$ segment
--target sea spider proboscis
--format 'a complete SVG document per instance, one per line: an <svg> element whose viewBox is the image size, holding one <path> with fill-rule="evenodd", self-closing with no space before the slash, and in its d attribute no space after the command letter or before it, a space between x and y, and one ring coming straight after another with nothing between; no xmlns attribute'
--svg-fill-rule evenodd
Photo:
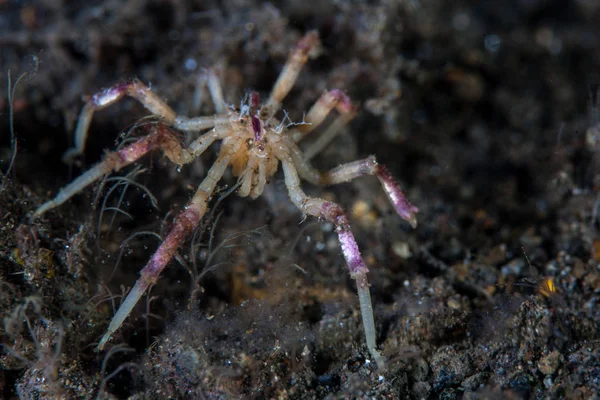
<svg viewBox="0 0 600 400"><path fill-rule="evenodd" d="M118 84L92 96L81 112L75 132L75 147L67 151L65 159L83 153L89 126L94 112L113 104L125 96L133 97L152 113L160 117L162 122L153 125L149 133L120 150L107 153L100 162L58 192L55 198L41 205L34 213L35 218L60 205L92 183L105 175L135 162L148 152L160 149L169 160L179 165L190 163L216 141L221 140L219 155L190 201L175 219L169 232L142 271L141 275L121 305L98 345L100 351L112 335L122 324L147 289L159 279L160 274L205 215L208 201L227 168L231 166L233 175L239 177L237 194L242 197L256 198L262 194L267 180L275 174L281 162L285 181L291 200L304 215L316 216L335 225L342 251L351 276L356 282L367 346L380 367L384 361L376 349L376 335L366 267L351 229L347 215L339 205L331 201L306 195L301 187L301 179L317 185L330 185L345 182L366 175L376 175L399 216L415 227L418 209L407 200L399 185L385 166L378 163L374 156L341 165L327 172L319 172L312 167L296 143L321 124L334 109L339 113L323 134L331 136L354 117L356 110L349 98L340 90L326 90L308 112L301 124L286 124L275 117L284 99L293 86L303 66L320 43L317 32L309 32L299 42L289 57L266 103L261 104L258 93L252 92L239 109L224 104L218 80L213 75L211 91L217 114L210 116L190 118L180 116L147 86L138 80ZM183 147L171 128L186 132L204 132L187 147Z"/></svg>

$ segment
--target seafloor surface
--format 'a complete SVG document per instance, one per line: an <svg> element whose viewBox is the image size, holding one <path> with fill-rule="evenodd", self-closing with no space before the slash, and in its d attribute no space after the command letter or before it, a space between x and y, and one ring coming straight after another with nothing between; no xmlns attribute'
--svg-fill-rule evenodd
<svg viewBox="0 0 600 400"><path fill-rule="evenodd" d="M600 163L600 3L593 0L381 1L287 2L140 0L18 2L9 0L0 5L0 165L3 173L0 203L0 397L29 399L118 398L295 398L465 398L594 398L600 389L600 220ZM305 185L308 194L337 200L347 209L369 272L379 343L388 365L378 371L366 350L354 285L345 268L332 225L304 218L288 199L282 175L278 173L257 201L224 195L236 180L226 175L194 240L182 244L180 253L103 353L93 351L127 289L133 285L139 272L216 157L214 149L180 170L157 153L89 188L64 205L32 221L30 212L121 142L121 132L142 135L133 125L148 113L132 99L95 114L85 155L72 166L61 163L85 96L136 75L183 115L211 115L213 109L203 82L208 67L218 72L227 102L238 104L249 88L267 95L294 44L306 31L317 29L322 41L321 55L308 63L284 104L291 120L297 122L326 88L341 88L361 107L355 119L313 163L322 170L375 153L390 168L420 211L415 231L395 215L375 177L327 188ZM11 122L17 141L11 143Z"/></svg>

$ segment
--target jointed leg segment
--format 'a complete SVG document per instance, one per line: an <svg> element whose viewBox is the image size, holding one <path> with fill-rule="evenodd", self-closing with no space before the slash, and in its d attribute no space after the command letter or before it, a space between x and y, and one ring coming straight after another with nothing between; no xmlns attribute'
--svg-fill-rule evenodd
<svg viewBox="0 0 600 400"><path fill-rule="evenodd" d="M290 56L278 78L273 88L270 96L265 106L267 110L267 119L275 114L280 108L283 100L290 91L295 83L302 68L319 44L319 39L317 31L312 31L305 35L297 45L295 49Z"/></svg>
<svg viewBox="0 0 600 400"><path fill-rule="evenodd" d="M365 175L375 175L380 180L385 192L395 208L397 213L416 228L416 214L419 210L407 200L399 185L385 166L378 164L374 156L342 165L327 172L322 173L312 168L302 155L296 146L290 145L287 152L280 152L277 156L281 161L285 176L286 185L293 203L306 214L323 218L335 224L343 254L349 269L351 276L356 282L367 346L381 368L385 360L378 353L376 345L376 335L367 274L368 270L362 258L355 239L351 231L348 219L341 207L335 203L316 198L310 198L301 190L299 174L304 179L315 184L328 185L346 182Z"/></svg>
<svg viewBox="0 0 600 400"><path fill-rule="evenodd" d="M296 127L296 132L293 132L293 138L295 142L298 142L305 137L305 135L316 129L325 119L330 112L335 109L341 114L347 114L353 112L354 108L349 97L339 89L332 89L324 92L307 113L304 120L305 124L300 125Z"/></svg>
<svg viewBox="0 0 600 400"><path fill-rule="evenodd" d="M177 115L173 109L148 87L140 81L136 79L131 82L121 83L94 95L91 98L86 104L80 114L75 131L75 146L64 153L63 160L68 161L84 152L89 127L95 111L101 110L115 103L124 97L129 96L137 100L147 109L153 114L159 116L166 125L188 132L198 132L202 130L214 127L216 125L228 122L229 118L227 114L208 117L203 117L189 118Z"/></svg>
<svg viewBox="0 0 600 400"><path fill-rule="evenodd" d="M300 180L291 158L283 153L278 155L283 167L286 185L293 203L306 214L325 219L335 224L343 255L351 276L356 282L366 340L369 351L376 360L379 367L383 367L384 359L378 354L376 343L376 333L367 275L368 269L362 258L356 241L350 227L348 217L340 206L333 202L318 198L308 197L302 190L300 186Z"/></svg>
<svg viewBox="0 0 600 400"><path fill-rule="evenodd" d="M134 98L139 101L142 105L154 114L159 116L169 125L174 123L176 116L175 111L159 97L140 81L137 79L131 82L118 84L97 94L93 95L84 107L80 115L75 131L75 147L70 149L64 154L63 159L67 161L78 155L82 154L85 148L88 130L95 111L103 109L116 102L126 95Z"/></svg>
<svg viewBox="0 0 600 400"><path fill-rule="evenodd" d="M48 201L39 207L32 216L36 217L53 208L57 207L65 202L88 185L111 171L117 171L137 160L150 151L160 146L158 143L158 133L154 133L146 136L119 151L110 153L105 156L103 161L97 164L58 192L54 199Z"/></svg>
<svg viewBox="0 0 600 400"><path fill-rule="evenodd" d="M303 179L317 185L329 185L347 182L356 178L369 175L373 175L377 177L381 184L386 194L399 216L409 222L414 229L417 224L416 215L419 209L410 203L404 194L399 184L394 178L385 165L379 164L374 156L341 165L327 172L322 173L316 170L303 158L299 150L296 147L291 153L295 168Z"/></svg>
<svg viewBox="0 0 600 400"><path fill-rule="evenodd" d="M356 113L356 109L352 106L351 108L347 108L335 118L329 126L318 137L304 152L304 160L310 160L324 149L341 133L343 129L354 117Z"/></svg>
<svg viewBox="0 0 600 400"><path fill-rule="evenodd" d="M198 224L206 212L208 200L225 171L232 155L237 149L237 147L223 149L193 197L182 212L178 215L173 224L172 229L141 272L141 276L122 304L113 318L105 334L100 341L97 349L101 351L112 335L122 324L149 286L156 282L160 274L175 255L177 250Z"/></svg>
<svg viewBox="0 0 600 400"><path fill-rule="evenodd" d="M110 172L118 170L136 161L149 152L156 149L162 149L165 155L176 164L183 164L188 163L207 149L220 136L214 130L207 133L198 138L186 149L182 147L169 128L160 122L151 125L151 133L141 138L135 142L118 151L107 153L102 161L80 176L68 185L60 190L53 200L48 201L39 207L32 216L37 217L49 210L59 206L93 182Z"/></svg>

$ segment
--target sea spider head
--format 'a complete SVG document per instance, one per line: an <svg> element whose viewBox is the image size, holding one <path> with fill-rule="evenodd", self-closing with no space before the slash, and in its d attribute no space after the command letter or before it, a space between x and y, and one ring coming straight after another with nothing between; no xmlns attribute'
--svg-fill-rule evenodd
<svg viewBox="0 0 600 400"><path fill-rule="evenodd" d="M256 198L262 194L268 178L272 177L277 170L278 162L272 147L281 145L282 131L276 127L280 124L273 117L267 118L265 110L261 107L258 92L252 92L242 104L239 111L231 111L231 121L230 134L225 141L243 141L230 161L233 175L239 178L240 187L238 191L238 196Z"/></svg>

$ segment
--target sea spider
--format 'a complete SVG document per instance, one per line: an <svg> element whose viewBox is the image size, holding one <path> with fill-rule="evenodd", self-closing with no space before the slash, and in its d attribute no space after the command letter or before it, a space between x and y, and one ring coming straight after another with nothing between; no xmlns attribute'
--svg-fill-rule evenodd
<svg viewBox="0 0 600 400"><path fill-rule="evenodd" d="M366 340L368 349L381 367L383 360L376 350L376 336L367 275L368 270L360 253L346 214L338 204L319 198L307 196L301 188L301 179L320 185L338 184L366 175L376 175L399 216L415 227L418 209L407 200L400 187L385 166L378 164L374 156L342 165L323 173L312 168L297 144L305 136L319 126L334 109L339 113L323 135L330 137L352 118L356 111L349 98L339 90L325 91L306 115L302 124L292 125L276 119L275 115L281 108L282 102L293 86L303 66L319 44L318 33L310 32L301 39L287 61L266 103L261 106L258 94L253 92L238 110L231 106L225 108L218 80L213 76L210 86L217 115L191 118L180 116L145 85L137 80L116 85L92 96L81 112L75 132L75 147L67 151L65 159L83 153L87 134L94 112L115 103L125 96L133 97L154 114L160 117L163 122L153 125L149 134L120 150L107 153L102 161L60 190L56 197L40 206L34 213L35 218L60 205L102 176L131 164L150 151L160 149L173 162L179 165L189 163L199 156L215 141L222 140L218 157L195 193L182 212L176 217L168 234L141 272L141 276L120 307L98 345L101 351L111 336L122 324L149 286L157 282L160 274L203 217L207 209L207 203L228 166L232 166L232 174L238 177L238 196L256 198L262 194L267 180L275 174L280 162L283 168L285 183L291 200L304 215L310 215L329 221L335 225L342 251L351 276L356 282ZM169 127L186 132L206 131L185 149Z"/></svg>

